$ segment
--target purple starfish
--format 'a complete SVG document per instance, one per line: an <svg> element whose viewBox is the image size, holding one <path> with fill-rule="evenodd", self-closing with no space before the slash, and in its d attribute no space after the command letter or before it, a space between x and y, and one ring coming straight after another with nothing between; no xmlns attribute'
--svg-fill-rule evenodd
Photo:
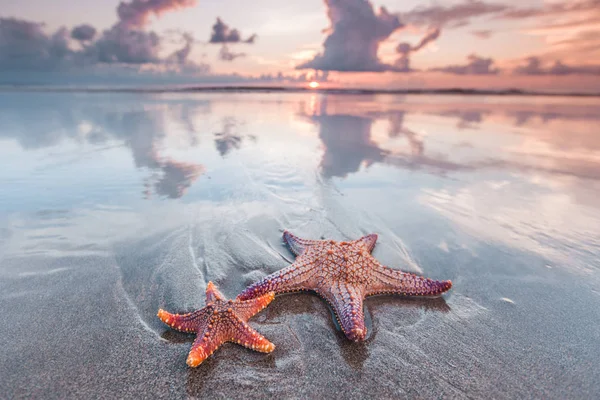
<svg viewBox="0 0 600 400"><path fill-rule="evenodd" d="M410 296L436 296L450 289L452 285L452 281L438 281L389 268L380 264L371 254L377 239L377 234L371 234L350 242L339 242L332 240L306 240L295 236L284 230L283 239L297 258L293 264L264 278L245 289L237 298L241 300L255 298L269 292L281 293L308 290L314 291L327 301L332 307L343 331L350 340L361 341L365 339L367 331L364 322L363 303L364 297L379 294L398 294Z"/></svg>

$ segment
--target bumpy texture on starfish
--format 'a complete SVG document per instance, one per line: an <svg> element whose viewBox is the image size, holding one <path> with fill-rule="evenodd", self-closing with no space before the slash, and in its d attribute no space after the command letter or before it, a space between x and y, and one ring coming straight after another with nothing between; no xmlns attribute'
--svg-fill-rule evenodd
<svg viewBox="0 0 600 400"><path fill-rule="evenodd" d="M291 250L297 257L294 263L283 269L270 275L248 287L237 298L241 300L255 298L269 292L281 293L305 290L315 291L332 306L342 330L350 340L361 341L365 339L367 331L364 322L363 301L366 296L381 294L399 294L411 296L435 296L451 289L452 281L437 281L383 266L370 254L376 244L377 234L371 234L350 242L338 242L331 240L308 240L297 237L286 230L283 235L284 240Z"/></svg>
<svg viewBox="0 0 600 400"><path fill-rule="evenodd" d="M160 309L157 315L163 322L172 328L184 332L196 332L197 336L186 361L190 367L196 367L200 364L225 342L234 342L254 350L266 353L272 352L275 346L246 323L251 317L266 307L273 299L275 295L273 292L265 292L261 296L248 300L226 300L213 283L209 281L206 291L206 306L199 310L186 314L172 314Z"/></svg>

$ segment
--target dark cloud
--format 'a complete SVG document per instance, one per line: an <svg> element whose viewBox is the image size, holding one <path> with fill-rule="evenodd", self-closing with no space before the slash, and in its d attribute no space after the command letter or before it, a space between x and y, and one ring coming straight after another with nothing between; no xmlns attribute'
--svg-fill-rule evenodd
<svg viewBox="0 0 600 400"><path fill-rule="evenodd" d="M236 59L237 58L246 56L246 54L244 53L237 53L230 51L228 47L224 44L221 48L219 52L219 59L225 61L232 61Z"/></svg>
<svg viewBox="0 0 600 400"><path fill-rule="evenodd" d="M185 45L165 60L161 60L160 54L161 48L161 37L155 32L142 30L148 22L149 16L153 14L158 15L165 12L185 7L191 7L197 4L197 0L132 0L128 2L120 2L117 11L119 20L113 27L104 31L101 37L91 46L86 51L86 57L88 61L104 63L118 63L135 64L156 63L175 60L179 64L183 64L187 61L193 41L189 34L184 35Z"/></svg>
<svg viewBox="0 0 600 400"><path fill-rule="evenodd" d="M463 3L455 4L448 6L437 5L428 7L426 6L418 7L411 11L400 15L403 21L417 26L427 26L440 27L444 26L455 27L463 26L468 24L472 18L495 14L505 11L509 9L507 5L496 3L488 3L478 0L470 0Z"/></svg>
<svg viewBox="0 0 600 400"><path fill-rule="evenodd" d="M96 29L92 26L88 24L82 24L72 29L71 34L71 38L82 42L89 41L93 40L96 34Z"/></svg>
<svg viewBox="0 0 600 400"><path fill-rule="evenodd" d="M194 39L192 35L188 33L183 33L182 37L185 43L183 48L177 50L169 56L169 60L171 60L177 64L182 65L186 64L188 62L188 58L191 52L193 43L194 43Z"/></svg>
<svg viewBox="0 0 600 400"><path fill-rule="evenodd" d="M43 24L12 18L0 18L0 70L27 69L39 70L57 68L68 63L73 56L73 52L69 49L69 33L66 28L61 28L49 36L43 30Z"/></svg>
<svg viewBox="0 0 600 400"><path fill-rule="evenodd" d="M409 43L400 43L397 47L396 51L400 54L399 58L395 62L395 67L398 71L407 72L411 71L410 62L410 55L412 47Z"/></svg>
<svg viewBox="0 0 600 400"><path fill-rule="evenodd" d="M490 58L484 58L473 54L468 57L468 63L461 65L451 65L444 67L434 68L430 71L446 72L447 73L459 75L492 75L497 74L500 70L493 67L494 61Z"/></svg>
<svg viewBox="0 0 600 400"><path fill-rule="evenodd" d="M493 33L493 31L489 30L474 30L470 33L477 37L483 39L487 39L491 37Z"/></svg>
<svg viewBox="0 0 600 400"><path fill-rule="evenodd" d="M169 10L196 5L196 0L134 0L120 3L117 10L119 20L97 38L95 27L87 24L77 26L69 32L66 28L61 28L48 35L43 29L43 24L11 18L0 18L0 70L14 71L14 75L22 75L20 71L28 69L47 72L52 71L67 70L75 75L79 66L86 66L88 72L108 64L120 64L118 66L150 64L167 70L177 68L181 71L198 73L207 69L205 65L197 65L187 60L192 49L193 37L184 34L184 46L165 58L161 57L162 39L157 33L143 29L150 15L154 14L158 15ZM85 45L76 51L70 48L70 39L75 39Z"/></svg>
<svg viewBox="0 0 600 400"><path fill-rule="evenodd" d="M544 71L542 70L541 65L541 61L536 57L529 57L526 64L515 68L514 73L521 75L542 75Z"/></svg>
<svg viewBox="0 0 600 400"><path fill-rule="evenodd" d="M418 51L422 49L428 44L438 39L441 32L439 28L436 28L427 33L416 46L413 46L408 43L404 42L399 44L396 49L397 53L399 53L399 57L396 61L395 65L397 71L401 71L406 72L411 71L410 62L410 54Z"/></svg>
<svg viewBox="0 0 600 400"><path fill-rule="evenodd" d="M325 0L329 19L331 23L330 32L323 45L323 52L315 56L314 59L297 66L298 69L311 69L331 71L377 72L395 70L395 67L381 62L377 54L380 44L392 34L403 26L398 17L389 13L383 6L376 14L369 0Z"/></svg>
<svg viewBox="0 0 600 400"><path fill-rule="evenodd" d="M134 27L139 28L143 27L147 24L149 16L153 14L157 16L165 12L182 8L194 7L197 3L197 0L131 0L129 1L121 1L117 8L117 12L120 23L130 28Z"/></svg>
<svg viewBox="0 0 600 400"><path fill-rule="evenodd" d="M240 32L236 29L232 29L219 18L217 18L216 22L213 26L211 35L209 43L246 43L251 44L255 42L257 35L253 34L245 40L242 40Z"/></svg>
<svg viewBox="0 0 600 400"><path fill-rule="evenodd" d="M514 69L513 73L520 75L552 75L556 76L567 75L600 75L600 65L569 65L557 60L550 66L545 67L539 58L535 57L529 57L525 64Z"/></svg>
<svg viewBox="0 0 600 400"><path fill-rule="evenodd" d="M555 75L570 75L574 74L579 75L600 75L600 65L567 65L560 61L556 61L550 69L548 74Z"/></svg>
<svg viewBox="0 0 600 400"><path fill-rule="evenodd" d="M139 30L131 30L120 23L108 30L104 31L102 35L87 52L88 58L92 58L96 61L102 63L121 63L134 64L153 63L158 62L160 58L159 54L161 47L161 43L159 35L152 31L148 32Z"/></svg>

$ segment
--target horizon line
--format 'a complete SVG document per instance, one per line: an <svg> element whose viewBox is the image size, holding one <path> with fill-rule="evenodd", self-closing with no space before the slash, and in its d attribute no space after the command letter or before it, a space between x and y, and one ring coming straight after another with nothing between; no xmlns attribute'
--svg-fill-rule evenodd
<svg viewBox="0 0 600 400"><path fill-rule="evenodd" d="M364 88L315 88L294 86L242 85L215 85L205 86L199 85L180 87L173 85L164 87L114 86L99 87L95 86L69 86L0 84L0 92L13 91L52 92L88 92L92 93L113 92L136 93L194 93L211 92L215 93L224 92L242 93L247 92L257 92L268 93L272 92L285 93L304 93L371 95L385 94L398 95L429 95L434 94L445 95L466 95L531 96L574 97L600 97L600 93L541 91L517 89L518 88L500 89L444 88L420 89L386 89Z"/></svg>

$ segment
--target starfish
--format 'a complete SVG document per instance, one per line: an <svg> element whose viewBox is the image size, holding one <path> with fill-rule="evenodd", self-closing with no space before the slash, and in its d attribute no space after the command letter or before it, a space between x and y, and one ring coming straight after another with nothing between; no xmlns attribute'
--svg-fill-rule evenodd
<svg viewBox="0 0 600 400"><path fill-rule="evenodd" d="M206 291L206 306L196 311L186 314L171 314L159 308L157 316L166 324L176 330L183 332L196 332L197 336L188 355L186 363L191 367L197 367L225 342L234 342L254 350L266 353L272 352L275 346L264 337L247 324L247 320L266 307L273 299L275 295L273 292L265 292L261 296L246 300L226 300L213 283L209 281Z"/></svg>
<svg viewBox="0 0 600 400"><path fill-rule="evenodd" d="M436 296L450 289L452 285L452 281L438 281L382 266L371 254L378 238L377 234L370 234L353 241L315 240L302 239L284 230L283 239L297 258L291 265L262 279L245 289L237 298L241 300L251 299L269 292L281 293L308 290L314 291L330 304L345 335L352 341L361 341L365 339L367 331L364 323L363 302L365 297L378 294L400 294L410 296Z"/></svg>

